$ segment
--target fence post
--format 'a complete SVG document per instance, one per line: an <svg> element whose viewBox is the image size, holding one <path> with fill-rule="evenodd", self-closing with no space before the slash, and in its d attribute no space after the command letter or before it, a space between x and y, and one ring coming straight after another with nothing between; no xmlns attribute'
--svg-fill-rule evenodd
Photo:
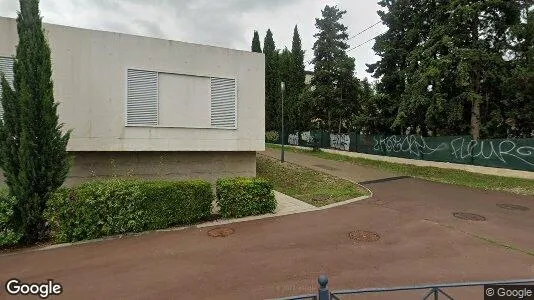
<svg viewBox="0 0 534 300"><path fill-rule="evenodd" d="M319 287L318 292L318 300L331 300L331 295L329 290L327 286L328 282L328 279L326 275L320 275L318 278Z"/></svg>

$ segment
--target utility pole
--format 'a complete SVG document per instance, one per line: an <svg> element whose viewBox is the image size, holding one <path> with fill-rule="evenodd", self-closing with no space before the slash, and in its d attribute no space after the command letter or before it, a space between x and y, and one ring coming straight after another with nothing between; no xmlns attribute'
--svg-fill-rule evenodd
<svg viewBox="0 0 534 300"><path fill-rule="evenodd" d="M284 135L285 137L284 130L284 99L285 83L283 82L281 82L281 106L282 104L281 111L281 115L282 113L281 120L281 137L282 141L281 142L281 160L282 164L285 160L284 155L284 146L285 142Z"/></svg>

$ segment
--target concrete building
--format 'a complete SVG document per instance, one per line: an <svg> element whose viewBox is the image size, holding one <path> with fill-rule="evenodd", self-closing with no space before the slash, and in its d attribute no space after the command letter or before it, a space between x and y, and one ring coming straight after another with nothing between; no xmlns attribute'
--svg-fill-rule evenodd
<svg viewBox="0 0 534 300"><path fill-rule="evenodd" d="M190 178L201 178L213 181L220 177L237 176L255 176L255 151L264 151L264 54L145 37L45 24L44 28L52 51L53 73L55 100L60 103L59 110L60 121L65 124L65 129L73 129L68 149L76 157L67 183L71 184L95 177L134 175L149 178L181 179ZM18 39L15 19L0 17L0 70L12 79L12 64Z"/></svg>
<svg viewBox="0 0 534 300"><path fill-rule="evenodd" d="M313 78L313 73L314 75L313 71L305 71L305 83L306 85L310 85Z"/></svg>

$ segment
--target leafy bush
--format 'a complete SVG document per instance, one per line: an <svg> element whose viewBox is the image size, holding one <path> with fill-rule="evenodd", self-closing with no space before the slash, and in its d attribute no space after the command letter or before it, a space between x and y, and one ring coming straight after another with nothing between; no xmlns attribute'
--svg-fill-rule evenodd
<svg viewBox="0 0 534 300"><path fill-rule="evenodd" d="M143 208L146 212L147 229L152 230L167 228L177 225L191 224L205 219L211 215L213 196L211 184L207 182L199 180L193 181L171 182L158 181L152 182L147 182L141 185L141 189L145 199L143 204Z"/></svg>
<svg viewBox="0 0 534 300"><path fill-rule="evenodd" d="M16 200L14 197L9 196L7 189L2 188L0 191L0 247L12 246L18 243L22 236L21 234L12 229L10 224L13 214L13 207L15 206Z"/></svg>
<svg viewBox="0 0 534 300"><path fill-rule="evenodd" d="M272 143L279 143L280 136L278 132L276 131L269 131L265 133L266 139L266 141Z"/></svg>
<svg viewBox="0 0 534 300"><path fill-rule="evenodd" d="M273 190L273 186L267 181L259 178L241 178L223 179L218 180L216 184L217 194L217 200L220 207L220 213L224 218L241 217L271 213L276 209L276 202Z"/></svg>
<svg viewBox="0 0 534 300"><path fill-rule="evenodd" d="M200 181L178 182L145 182L141 181L113 179L106 181L97 181L86 183L71 189L62 189L56 193L49 202L45 215L50 224L53 237L59 242L67 242L98 238L103 236L167 228L174 225L185 224L200 220L210 215L213 197L209 183Z"/></svg>

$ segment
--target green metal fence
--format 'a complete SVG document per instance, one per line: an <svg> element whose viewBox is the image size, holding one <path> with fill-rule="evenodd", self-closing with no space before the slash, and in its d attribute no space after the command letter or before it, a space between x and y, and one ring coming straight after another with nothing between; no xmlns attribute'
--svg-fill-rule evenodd
<svg viewBox="0 0 534 300"><path fill-rule="evenodd" d="M320 148L340 150L386 156L442 162L456 163L530 171L534 171L534 138L522 139L491 139L474 141L469 136L425 137L414 135L363 135L354 133L340 134L332 134L322 131L288 132L284 137L284 144L289 145L311 147L316 145ZM266 142L280 144L282 140L279 132L266 133Z"/></svg>

